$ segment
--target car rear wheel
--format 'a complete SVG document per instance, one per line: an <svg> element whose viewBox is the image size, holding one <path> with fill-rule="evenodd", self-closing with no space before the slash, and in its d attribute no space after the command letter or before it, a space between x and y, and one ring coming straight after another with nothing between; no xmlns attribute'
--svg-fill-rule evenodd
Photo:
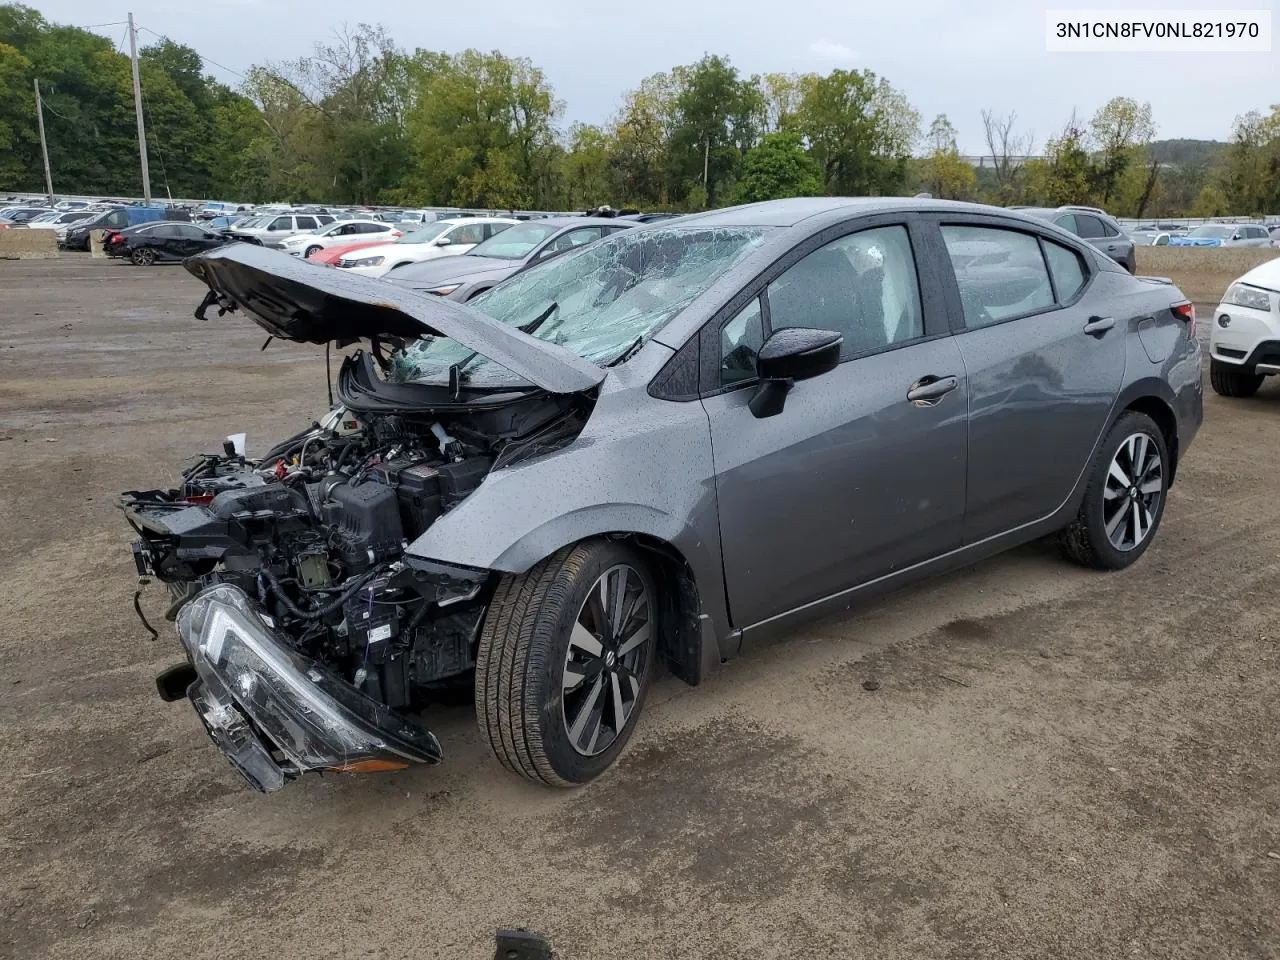
<svg viewBox="0 0 1280 960"><path fill-rule="evenodd" d="M654 582L644 562L623 544L600 540L565 548L523 574L502 577L481 631L476 668L476 705L479 724L500 762L514 773L552 786L570 786L590 781L612 765L632 733L646 695L656 654L658 605Z"/></svg>
<svg viewBox="0 0 1280 960"><path fill-rule="evenodd" d="M135 248L130 254L130 258L133 264L140 266L149 266L155 263L156 257L154 250L148 247Z"/></svg>
<svg viewBox="0 0 1280 960"><path fill-rule="evenodd" d="M322 248L317 245L311 245L306 248L303 255L304 259L308 259L321 250Z"/></svg>
<svg viewBox="0 0 1280 960"><path fill-rule="evenodd" d="M1088 485L1077 516L1060 534L1060 541L1066 555L1077 563L1098 569L1117 570L1129 566L1143 554L1154 538L1162 515L1169 478L1169 454L1163 434L1153 420L1143 413L1128 410L1113 425L1090 465Z"/></svg>
<svg viewBox="0 0 1280 960"><path fill-rule="evenodd" d="M1249 397L1255 394L1264 380L1264 375L1249 373L1211 358L1210 365L1210 380L1212 388L1217 394L1227 397Z"/></svg>

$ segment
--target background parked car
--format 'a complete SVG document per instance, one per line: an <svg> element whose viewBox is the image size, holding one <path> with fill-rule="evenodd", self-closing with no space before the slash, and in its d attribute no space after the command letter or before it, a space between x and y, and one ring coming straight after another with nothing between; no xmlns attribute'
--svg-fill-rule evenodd
<svg viewBox="0 0 1280 960"><path fill-rule="evenodd" d="M31 219L27 222L26 226L31 229L43 229L56 230L60 227L94 218L94 213L87 210L61 211L52 211Z"/></svg>
<svg viewBox="0 0 1280 960"><path fill-rule="evenodd" d="M380 277L393 269L410 263L461 255L479 243L520 222L510 218L463 218L439 221L391 242L343 256L336 266L365 276Z"/></svg>
<svg viewBox="0 0 1280 960"><path fill-rule="evenodd" d="M320 227L336 222L330 214L276 214L251 217L224 232L227 236L233 239L262 244L272 241L279 241L298 233L312 233Z"/></svg>
<svg viewBox="0 0 1280 960"><path fill-rule="evenodd" d="M1154 232L1140 231L1127 234L1136 246L1168 246L1171 240L1171 234L1161 231L1152 231Z"/></svg>
<svg viewBox="0 0 1280 960"><path fill-rule="evenodd" d="M345 243L322 249L306 258L308 262L335 267L343 256L356 251L384 245L386 241L381 238L372 238Z"/></svg>
<svg viewBox="0 0 1280 960"><path fill-rule="evenodd" d="M1272 245L1272 240L1266 228L1259 224L1203 224L1191 230L1186 236L1171 238L1170 246L1215 247L1268 247Z"/></svg>
<svg viewBox="0 0 1280 960"><path fill-rule="evenodd" d="M121 234L122 250L115 255L128 257L135 265L148 266L158 262L180 261L192 256L231 242L225 235L214 232L192 223L163 222L149 225L136 231L125 231Z"/></svg>
<svg viewBox="0 0 1280 960"><path fill-rule="evenodd" d="M84 250L89 249L89 237L94 230L121 230L129 227L169 220L183 220L186 212L159 206L130 206L114 206L99 212L87 219L71 224L59 237L59 245L65 249Z"/></svg>
<svg viewBox="0 0 1280 960"><path fill-rule="evenodd" d="M531 264L545 261L559 254L582 246L615 232L632 228L638 224L612 218L552 217L522 223L496 234L457 258L446 258L411 264L396 269L387 275L387 279L417 290L464 301L488 289Z"/></svg>
<svg viewBox="0 0 1280 960"><path fill-rule="evenodd" d="M1069 206L1054 208L1021 207L1019 212L1049 220L1084 240L1123 266L1131 273L1135 273L1136 263L1133 241L1121 228L1115 220L1098 207Z"/></svg>
<svg viewBox="0 0 1280 960"><path fill-rule="evenodd" d="M1266 376L1280 374L1280 256L1252 269L1230 284L1215 312L1210 329L1210 381L1216 393L1229 397L1246 397L1255 394Z"/></svg>
<svg viewBox="0 0 1280 960"><path fill-rule="evenodd" d="M263 241L265 246L283 250L297 256L307 258L325 248L365 239L383 242L403 236L405 231L390 223L367 220L338 220L313 232L293 235L282 240Z"/></svg>
<svg viewBox="0 0 1280 960"><path fill-rule="evenodd" d="M0 225L9 226L25 224L36 217L49 213L51 208L45 207L23 206L11 206L0 210Z"/></svg>

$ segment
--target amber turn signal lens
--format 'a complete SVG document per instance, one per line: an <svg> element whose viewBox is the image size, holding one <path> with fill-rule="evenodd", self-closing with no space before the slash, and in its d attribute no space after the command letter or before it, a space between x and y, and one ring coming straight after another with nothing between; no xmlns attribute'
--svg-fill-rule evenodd
<svg viewBox="0 0 1280 960"><path fill-rule="evenodd" d="M381 759L369 759L371 760L358 761L327 768L332 772L363 773L369 773L393 771L407 768L409 764L405 762Z"/></svg>

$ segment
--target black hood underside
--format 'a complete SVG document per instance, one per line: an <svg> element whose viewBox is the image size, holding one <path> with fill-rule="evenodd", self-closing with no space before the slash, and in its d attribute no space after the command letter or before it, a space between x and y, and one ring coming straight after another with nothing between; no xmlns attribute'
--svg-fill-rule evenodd
<svg viewBox="0 0 1280 960"><path fill-rule="evenodd" d="M605 370L557 345L535 338L464 305L373 278L364 277L302 261L286 253L248 244L231 244L184 261L186 268L208 286L219 307L240 309L274 337L302 343L348 343L367 338L388 337L411 340L429 336L445 336L485 356L530 383L554 393L575 393L596 387L604 378Z"/></svg>

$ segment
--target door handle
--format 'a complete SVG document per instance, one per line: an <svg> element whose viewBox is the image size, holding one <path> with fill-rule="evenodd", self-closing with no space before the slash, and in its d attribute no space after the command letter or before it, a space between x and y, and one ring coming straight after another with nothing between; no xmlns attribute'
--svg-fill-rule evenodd
<svg viewBox="0 0 1280 960"><path fill-rule="evenodd" d="M911 385L907 393L907 399L919 406L930 406L936 404L942 397L956 389L958 385L958 378L953 375L939 377L930 375L922 378Z"/></svg>
<svg viewBox="0 0 1280 960"><path fill-rule="evenodd" d="M1083 328L1083 332L1087 334L1099 337L1115 325L1115 320L1111 317L1092 317L1086 323Z"/></svg>

